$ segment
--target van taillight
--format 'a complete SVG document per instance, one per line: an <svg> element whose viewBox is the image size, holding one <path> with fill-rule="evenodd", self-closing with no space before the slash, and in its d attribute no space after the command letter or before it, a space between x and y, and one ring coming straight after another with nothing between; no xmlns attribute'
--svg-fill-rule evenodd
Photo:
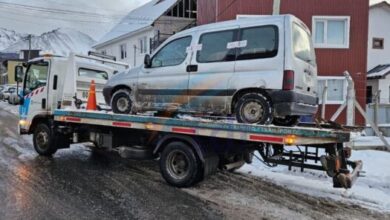
<svg viewBox="0 0 390 220"><path fill-rule="evenodd" d="M293 90L294 88L294 71L290 70L286 70L284 71L283 86L283 90Z"/></svg>

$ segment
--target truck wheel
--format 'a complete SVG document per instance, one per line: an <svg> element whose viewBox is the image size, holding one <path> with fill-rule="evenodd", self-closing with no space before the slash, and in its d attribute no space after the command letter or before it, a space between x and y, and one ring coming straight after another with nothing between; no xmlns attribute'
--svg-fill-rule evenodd
<svg viewBox="0 0 390 220"><path fill-rule="evenodd" d="M279 126L294 126L298 125L300 117L301 116L287 116L284 118L277 118L275 117L273 121L273 124Z"/></svg>
<svg viewBox="0 0 390 220"><path fill-rule="evenodd" d="M236 118L239 123L256 124L270 124L272 121L273 110L270 101L263 95L259 93L248 93L250 94L243 95L238 101L235 107Z"/></svg>
<svg viewBox="0 0 390 220"><path fill-rule="evenodd" d="M163 178L170 184L176 187L189 187L193 185L200 180L201 170L201 162L196 155L194 151L191 147L186 144L182 142L172 142L166 146L161 155L160 162L160 168Z"/></svg>
<svg viewBox="0 0 390 220"><path fill-rule="evenodd" d="M43 123L41 123L36 126L33 136L33 141L34 147L36 151L39 155L46 156L50 156L54 154L57 150L52 132L48 125Z"/></svg>
<svg viewBox="0 0 390 220"><path fill-rule="evenodd" d="M126 89L121 89L114 93L114 94L112 97L111 103L111 107L114 113L119 114L130 114L132 111L132 102L130 98L130 91Z"/></svg>

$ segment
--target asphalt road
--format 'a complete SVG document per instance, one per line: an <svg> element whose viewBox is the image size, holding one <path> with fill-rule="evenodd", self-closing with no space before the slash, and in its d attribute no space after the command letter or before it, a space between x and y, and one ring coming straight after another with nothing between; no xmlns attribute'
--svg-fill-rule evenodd
<svg viewBox="0 0 390 220"><path fill-rule="evenodd" d="M160 175L156 161L141 162L122 159L114 155L105 155L94 153L82 146L74 146L70 149L60 151L52 158L40 157L35 153L31 144L31 137L26 136L22 137L17 135L16 126L17 120L15 116L0 108L0 219L390 219L389 215L362 208L358 206L309 196L289 191L262 179L244 175L221 172L209 178L202 183L194 187L186 189L177 189L166 184Z"/></svg>

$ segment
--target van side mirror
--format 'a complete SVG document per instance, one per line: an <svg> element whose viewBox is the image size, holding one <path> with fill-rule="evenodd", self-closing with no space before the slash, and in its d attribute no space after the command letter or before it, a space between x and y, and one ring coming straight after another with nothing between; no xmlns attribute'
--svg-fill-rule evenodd
<svg viewBox="0 0 390 220"><path fill-rule="evenodd" d="M15 66L15 81L18 82L22 82L23 80L24 73L24 69L23 66Z"/></svg>
<svg viewBox="0 0 390 220"><path fill-rule="evenodd" d="M148 54L146 54L144 60L144 64L145 68L151 68L152 64L150 55Z"/></svg>

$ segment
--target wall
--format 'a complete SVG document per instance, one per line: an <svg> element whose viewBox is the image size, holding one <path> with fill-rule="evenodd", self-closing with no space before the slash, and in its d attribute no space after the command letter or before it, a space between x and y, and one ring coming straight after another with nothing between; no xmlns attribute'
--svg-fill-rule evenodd
<svg viewBox="0 0 390 220"><path fill-rule="evenodd" d="M342 76L342 73L346 70L350 72L355 82L357 98L361 105L365 107L366 99L366 83L367 59L368 23L369 0L281 0L281 14L292 14L298 17L306 23L310 29L312 26L312 17L320 15L329 16L351 16L350 31L350 48L346 49L316 49L317 60L319 69L319 74L323 76ZM221 0L198 0L198 23L203 24L231 19L235 19L237 14L272 14L273 0L243 0L239 1ZM328 119L338 109L339 105L329 105L326 110ZM362 116L357 113L357 124L364 124L364 120ZM338 122L342 123L346 123L346 116L345 112L340 117ZM214 3L216 10L211 10L211 8L203 8L206 6L212 7Z"/></svg>
<svg viewBox="0 0 390 220"><path fill-rule="evenodd" d="M368 71L378 65L386 64L390 64L390 28L389 24L390 18L390 6L382 6L384 7L375 6L370 8L369 17L369 26L368 49ZM372 44L373 38L384 38L384 49L373 49Z"/></svg>
<svg viewBox="0 0 390 220"><path fill-rule="evenodd" d="M380 96L380 103L383 104L389 104L390 97L390 93L389 89L390 85L390 74L388 74L384 79L380 79L379 81L379 85L378 86L381 91Z"/></svg>
<svg viewBox="0 0 390 220"><path fill-rule="evenodd" d="M145 53L141 53L139 49L140 45L139 40L144 37L148 39L152 38L154 35L154 30L152 27L151 29L140 32L129 37L111 44L101 47L95 49L99 52L101 52L104 50L106 51L107 55L115 56L118 62L119 61L124 62L130 64L131 67L138 66L142 64L144 59ZM121 59L121 56L120 45L125 44L126 44L127 52L127 56L125 59ZM149 42L148 45L148 50L146 51L149 51ZM136 47L136 49L134 49L134 44ZM134 58L134 54L136 54L135 59Z"/></svg>

